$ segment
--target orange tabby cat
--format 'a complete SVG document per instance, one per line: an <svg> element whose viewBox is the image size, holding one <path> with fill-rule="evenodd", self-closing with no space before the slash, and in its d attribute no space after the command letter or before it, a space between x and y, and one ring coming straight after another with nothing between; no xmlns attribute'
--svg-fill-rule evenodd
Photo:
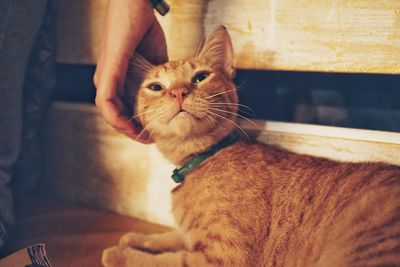
<svg viewBox="0 0 400 267"><path fill-rule="evenodd" d="M116 267L135 266L296 266L400 266L400 167L374 163L341 163L325 159L300 155L258 143L250 144L246 141L238 141L218 151L189 172L181 183L172 191L173 201L173 212L179 227L171 233L147 235L128 233L121 238L119 245L105 250L103 254L103 265ZM145 78L137 94L136 112L141 122L166 158L179 166L218 143L235 129L238 100L232 78L234 74L233 61L233 52L229 35L224 27L218 27L208 38L199 54L193 59L169 62L160 66L152 66L141 58L139 62Z"/></svg>

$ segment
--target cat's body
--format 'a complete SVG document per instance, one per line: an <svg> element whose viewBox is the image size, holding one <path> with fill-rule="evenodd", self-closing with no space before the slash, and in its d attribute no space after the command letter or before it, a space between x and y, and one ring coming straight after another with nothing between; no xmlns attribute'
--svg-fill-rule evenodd
<svg viewBox="0 0 400 267"><path fill-rule="evenodd" d="M173 210L178 226L177 230L170 233L150 235L130 233L122 237L119 245L106 250L103 255L103 263L107 266L188 266L192 267L217 266L400 266L400 167L374 163L342 163L293 153L262 144L241 140L217 152L187 174L184 181L172 191ZM220 26L205 43L198 60L172 62L150 70L138 94L137 113L141 122L153 137L162 153L177 165L181 165L193 156L205 151L229 134L236 127L237 96L230 78L233 74L230 40L225 29ZM142 250L164 252L159 254L148 253Z"/></svg>
<svg viewBox="0 0 400 267"><path fill-rule="evenodd" d="M173 191L173 210L179 224L187 235L190 250L204 252L208 260L216 266L365 266L376 264L400 264L400 202L400 168L378 164L361 164L339 163L323 159L294 154L261 144L248 145L242 142L233 145L223 150L187 176L185 182Z"/></svg>

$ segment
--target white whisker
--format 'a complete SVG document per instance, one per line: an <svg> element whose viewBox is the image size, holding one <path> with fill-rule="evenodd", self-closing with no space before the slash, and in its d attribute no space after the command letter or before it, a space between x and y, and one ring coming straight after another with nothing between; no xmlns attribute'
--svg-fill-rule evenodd
<svg viewBox="0 0 400 267"><path fill-rule="evenodd" d="M214 106L215 103L215 106L220 105L224 106L228 106L232 105L233 106L237 106L242 107L247 109L254 114L255 114L254 110L253 110L248 106L242 104L227 102L210 102L210 106Z"/></svg>
<svg viewBox="0 0 400 267"><path fill-rule="evenodd" d="M129 63L136 68L133 70L141 72L144 74L149 72L152 68L153 67L142 64L139 64L135 62L133 62ZM129 72L132 72L132 69L129 69Z"/></svg>
<svg viewBox="0 0 400 267"><path fill-rule="evenodd" d="M214 108L210 107L210 109L217 111L223 112L235 115L237 115L237 116L246 120L256 127L257 129L261 130L261 128L255 123L251 120L239 114L232 112L216 108Z"/></svg>
<svg viewBox="0 0 400 267"><path fill-rule="evenodd" d="M204 117L209 121L211 121L209 122L213 125L216 125L217 123L215 119L207 114L208 113L203 114Z"/></svg>
<svg viewBox="0 0 400 267"><path fill-rule="evenodd" d="M217 116L230 122L236 126L236 127L240 129L247 138L250 143L251 141L251 140L247 134L238 124L231 120L223 116L211 111L207 111L211 114L215 116Z"/></svg>
<svg viewBox="0 0 400 267"><path fill-rule="evenodd" d="M151 120L141 131L136 138L137 139L145 132L146 132L150 135L152 134L151 131L150 126L159 119L159 116L163 114L163 110L158 110ZM153 110L151 111L155 111L157 110Z"/></svg>
<svg viewBox="0 0 400 267"><path fill-rule="evenodd" d="M129 61L129 64L136 67L135 70L135 71L139 71L143 73L144 74L148 73L150 70L154 68L154 65L153 65L149 62L141 55L137 53L134 53Z"/></svg>
<svg viewBox="0 0 400 267"><path fill-rule="evenodd" d="M152 133L148 130L151 130L150 127L153 122L155 122L155 119L153 119L147 126L142 129L140 133L136 136L136 139L139 139L141 135L143 135L146 131L150 136L151 134Z"/></svg>
<svg viewBox="0 0 400 267"><path fill-rule="evenodd" d="M211 95L207 97L206 97L203 99L208 99L221 95L231 92L236 90L236 88L233 89L217 93L213 95Z"/></svg>
<svg viewBox="0 0 400 267"><path fill-rule="evenodd" d="M145 114L151 113L157 111L154 109L150 110L149 110L145 112L143 112L139 114L137 114L129 118L130 119L126 122L125 122L124 126L125 126L136 118L141 116Z"/></svg>
<svg viewBox="0 0 400 267"><path fill-rule="evenodd" d="M254 116L256 115L252 112L250 112L239 107L235 106L219 105L210 105L210 107L219 108L228 108L233 109L237 108L237 112L239 115L239 112L248 116Z"/></svg>
<svg viewBox="0 0 400 267"><path fill-rule="evenodd" d="M240 85L236 86L236 88L238 91L242 89L243 87L247 82L248 81L243 81Z"/></svg>
<svg viewBox="0 0 400 267"><path fill-rule="evenodd" d="M201 50L202 49L205 42L205 34L203 33L200 39L200 41L196 50L195 57L196 58L198 58L199 55Z"/></svg>

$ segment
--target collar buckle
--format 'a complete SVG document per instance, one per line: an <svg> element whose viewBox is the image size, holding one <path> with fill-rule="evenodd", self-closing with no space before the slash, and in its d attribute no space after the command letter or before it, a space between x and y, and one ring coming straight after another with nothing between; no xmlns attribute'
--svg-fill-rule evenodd
<svg viewBox="0 0 400 267"><path fill-rule="evenodd" d="M239 137L239 136L235 131L224 138L218 143L211 147L210 149L195 156L191 159L189 160L179 168L175 168L171 176L174 182L179 183L183 182L184 179L186 174L188 173L196 167L201 163L208 158L212 156L220 150L236 142Z"/></svg>

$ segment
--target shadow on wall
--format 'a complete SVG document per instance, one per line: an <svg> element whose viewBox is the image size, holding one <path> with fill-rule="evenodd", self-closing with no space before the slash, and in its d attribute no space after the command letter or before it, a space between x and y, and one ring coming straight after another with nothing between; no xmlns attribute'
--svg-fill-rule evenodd
<svg viewBox="0 0 400 267"><path fill-rule="evenodd" d="M254 115L243 107L241 114L247 117L262 119L348 127L400 132L400 92L399 88L400 80L400 75L356 74L297 72L248 70L238 70L235 82L239 89L238 93L241 103L251 107L254 111ZM57 69L58 83L54 96L55 100L75 102L94 102L95 90L92 81L95 67L88 65L58 65Z"/></svg>
<svg viewBox="0 0 400 267"><path fill-rule="evenodd" d="M399 88L400 76L396 75L352 74L317 73L270 71L240 70L236 78L236 83L239 88L239 96L242 103L251 107L256 112L254 117L271 120L284 121L369 129L400 132L400 92Z"/></svg>

